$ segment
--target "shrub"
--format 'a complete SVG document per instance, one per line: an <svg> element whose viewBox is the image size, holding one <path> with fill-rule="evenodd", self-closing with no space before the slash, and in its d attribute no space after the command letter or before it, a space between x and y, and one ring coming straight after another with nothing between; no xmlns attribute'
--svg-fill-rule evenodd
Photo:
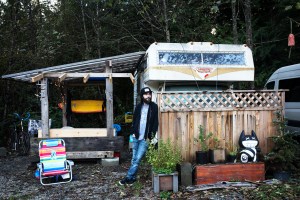
<svg viewBox="0 0 300 200"><path fill-rule="evenodd" d="M155 147L155 145L150 144L148 150L146 154L146 158L148 162L152 167L154 172L158 173L169 174L175 171L176 169L176 165L180 163L182 161L181 152L181 147L180 149L176 142L171 142L169 138L165 141L161 140L158 141L158 148Z"/></svg>

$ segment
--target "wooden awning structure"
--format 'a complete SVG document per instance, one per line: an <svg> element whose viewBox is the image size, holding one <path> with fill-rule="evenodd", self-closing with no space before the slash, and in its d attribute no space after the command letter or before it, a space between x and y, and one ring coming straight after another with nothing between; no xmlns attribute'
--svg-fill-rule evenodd
<svg viewBox="0 0 300 200"><path fill-rule="evenodd" d="M49 113L48 90L49 81L61 82L66 83L71 83L75 82L80 84L84 84L88 83L90 78L100 78L105 81L106 89L106 113L107 135L112 138L113 134L113 83L112 79L116 77L129 77L133 83L134 81L133 73L141 63L146 52L136 52L132 53L109 57L85 61L38 69L16 73L4 75L1 77L4 79L25 82L30 83L34 83L40 86L41 94L41 107L42 129L42 138L49 138ZM66 125L66 120L64 117L63 121L63 125Z"/></svg>

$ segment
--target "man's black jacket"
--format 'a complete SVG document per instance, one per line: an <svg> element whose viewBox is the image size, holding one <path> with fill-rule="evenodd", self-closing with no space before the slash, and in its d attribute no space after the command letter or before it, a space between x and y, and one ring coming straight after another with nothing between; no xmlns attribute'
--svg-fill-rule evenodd
<svg viewBox="0 0 300 200"><path fill-rule="evenodd" d="M145 134L145 139L147 139L147 138L151 140L155 135L158 129L158 107L156 103L152 102L149 103L149 108L147 116L147 120ZM140 103L136 106L133 117L132 132L138 140L139 136L139 129L140 125L141 111L143 103Z"/></svg>

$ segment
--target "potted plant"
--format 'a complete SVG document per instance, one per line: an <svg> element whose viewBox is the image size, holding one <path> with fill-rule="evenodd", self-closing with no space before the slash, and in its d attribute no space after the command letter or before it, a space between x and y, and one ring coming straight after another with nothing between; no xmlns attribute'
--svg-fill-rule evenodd
<svg viewBox="0 0 300 200"><path fill-rule="evenodd" d="M152 183L155 194L162 190L166 191L167 190L173 190L173 192L178 192L178 173L176 170L177 165L181 163L182 159L181 152L181 148L179 148L176 142L172 142L168 138L166 141L160 140L158 142L158 148L154 145L150 144L146 155L147 162L152 166Z"/></svg>
<svg viewBox="0 0 300 200"><path fill-rule="evenodd" d="M218 138L219 137L214 136L211 141L210 145L209 154L210 162L213 163L221 163L225 162L225 150L222 144L224 144L225 143Z"/></svg>
<svg viewBox="0 0 300 200"><path fill-rule="evenodd" d="M299 148L299 144L295 138L296 136L295 132L292 132L287 129L284 121L280 120L280 114L277 113L277 119L272 123L278 125L278 129L279 135L271 137L274 145L272 149L269 153L265 155L265 159L267 172L273 174L273 177L284 181L288 180L291 172L297 169L297 162L298 164L300 159Z"/></svg>
<svg viewBox="0 0 300 200"><path fill-rule="evenodd" d="M233 163L237 161L236 160L238 152L238 147L231 142L227 142L229 143L226 143L226 148L227 158L227 162Z"/></svg>
<svg viewBox="0 0 300 200"><path fill-rule="evenodd" d="M201 124L199 127L199 134L198 139L195 138L194 140L199 143L200 143L200 151L196 151L196 163L199 164L207 164L209 161L208 148L208 144L207 144L209 140L212 136L212 133L210 132L207 134L205 134L204 128Z"/></svg>

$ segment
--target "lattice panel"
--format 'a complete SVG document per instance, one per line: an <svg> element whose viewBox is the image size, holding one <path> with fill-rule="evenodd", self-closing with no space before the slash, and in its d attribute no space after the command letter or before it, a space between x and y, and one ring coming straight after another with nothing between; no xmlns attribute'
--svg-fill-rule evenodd
<svg viewBox="0 0 300 200"><path fill-rule="evenodd" d="M193 92L195 93L187 92L183 92L171 93L167 92L163 93L159 93L158 96L160 99L160 108L161 112L174 111L185 111L214 110L214 109L218 110L239 109L252 110L257 109L261 110L264 109L268 110L273 109L280 109L283 107L284 99L284 91L262 90L260 91L240 91L218 92Z"/></svg>

